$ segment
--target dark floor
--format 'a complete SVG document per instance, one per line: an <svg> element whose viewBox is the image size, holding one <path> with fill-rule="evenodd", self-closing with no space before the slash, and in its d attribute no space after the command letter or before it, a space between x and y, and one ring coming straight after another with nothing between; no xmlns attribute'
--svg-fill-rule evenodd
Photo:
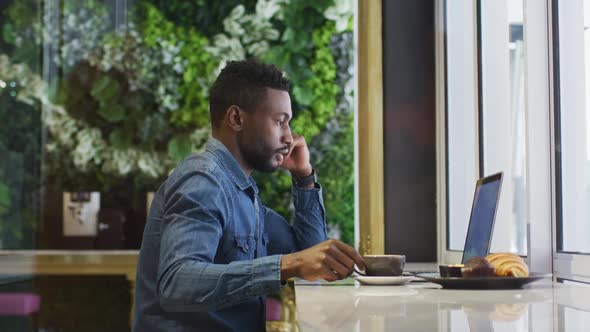
<svg viewBox="0 0 590 332"><path fill-rule="evenodd" d="M40 311L29 315L8 315L0 313L0 331L15 332L41 331L45 332L94 331L129 331L131 302L130 285L124 276L36 276L32 277L0 277L0 294L13 293L24 293L40 295Z"/></svg>

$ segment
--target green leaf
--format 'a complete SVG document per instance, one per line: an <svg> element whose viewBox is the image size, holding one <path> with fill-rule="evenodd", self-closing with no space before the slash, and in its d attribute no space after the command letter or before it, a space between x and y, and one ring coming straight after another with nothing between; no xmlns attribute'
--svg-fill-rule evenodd
<svg viewBox="0 0 590 332"><path fill-rule="evenodd" d="M193 81L195 78L196 74L196 70L192 67L188 67L185 71L183 76L184 80L185 83L189 83Z"/></svg>
<svg viewBox="0 0 590 332"><path fill-rule="evenodd" d="M281 40L285 42L287 42L291 41L295 39L295 33L293 29L291 28L287 28L284 32L282 37Z"/></svg>
<svg viewBox="0 0 590 332"><path fill-rule="evenodd" d="M122 121L125 117L126 113L125 109L122 106L113 104L109 104L105 105L101 105L101 106L98 111L99 115L106 120L110 122L114 123Z"/></svg>
<svg viewBox="0 0 590 332"><path fill-rule="evenodd" d="M282 47L278 46L270 49L263 55L264 62L269 63L275 64L276 66L285 70L285 67L288 66L290 59L290 53ZM286 73L287 75L291 75L291 73Z"/></svg>
<svg viewBox="0 0 590 332"><path fill-rule="evenodd" d="M123 99L123 103L126 109L136 109L143 110L145 113L144 106L145 101L144 96L138 93L129 92L125 94L125 98Z"/></svg>
<svg viewBox="0 0 590 332"><path fill-rule="evenodd" d="M130 147L132 142L133 137L132 132L128 130L124 130L123 128L117 128L112 131L109 135L109 140L112 145L116 148L123 149Z"/></svg>
<svg viewBox="0 0 590 332"><path fill-rule="evenodd" d="M303 105L306 106L310 105L313 101L313 91L310 89L301 88L300 86L295 86L292 91L293 95L297 101L298 102Z"/></svg>
<svg viewBox="0 0 590 332"><path fill-rule="evenodd" d="M108 76L103 76L97 80L91 91L91 95L97 99L101 104L107 104L111 103L115 96L117 96L120 90L120 84L115 80Z"/></svg>
<svg viewBox="0 0 590 332"><path fill-rule="evenodd" d="M9 187L5 184L0 182L0 206L4 206L6 207L10 206L11 202L10 192Z"/></svg>
<svg viewBox="0 0 590 332"><path fill-rule="evenodd" d="M183 135L179 135L171 139L168 144L168 155L172 158L177 162L181 161L189 155L192 151L192 144L188 136Z"/></svg>
<svg viewBox="0 0 590 332"><path fill-rule="evenodd" d="M137 137L144 143L157 141L163 137L168 131L168 125L167 120L161 113L156 113L147 117L143 120L138 128Z"/></svg>
<svg viewBox="0 0 590 332"><path fill-rule="evenodd" d="M5 23L3 27L3 39L7 42L13 44L15 43L15 39L14 35L13 28L12 24L8 23Z"/></svg>

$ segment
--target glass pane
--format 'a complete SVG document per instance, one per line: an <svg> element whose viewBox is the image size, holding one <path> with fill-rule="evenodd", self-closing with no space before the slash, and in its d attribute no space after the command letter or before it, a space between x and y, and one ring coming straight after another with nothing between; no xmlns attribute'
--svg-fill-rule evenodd
<svg viewBox="0 0 590 332"><path fill-rule="evenodd" d="M17 1L11 2L1 1L0 6L0 26L4 29L0 39L0 120L0 192L0 248L16 249L33 247L37 240L37 232L41 215L42 159L42 141L43 137L41 105L36 98L43 83L40 77L42 54L41 44L30 42L34 32L28 27L38 22L37 17L42 12L36 1ZM16 16L19 20L12 20Z"/></svg>
<svg viewBox="0 0 590 332"><path fill-rule="evenodd" d="M205 1L107 0L11 0L0 2L0 114L0 177L0 249L139 249L151 197L176 164L190 154L201 151L210 135L208 90L219 71L228 61L257 57L284 70L292 81L293 132L304 136L310 147L311 159L323 186L329 236L354 244L354 76L353 1L298 2L250 0ZM292 209L290 175L284 170L270 176L256 175L264 204L290 220Z"/></svg>
<svg viewBox="0 0 590 332"><path fill-rule="evenodd" d="M556 116L557 132L556 157L558 164L557 174L558 194L558 230L557 239L559 251L590 253L590 243L588 239L590 232L590 95L590 19L590 1L586 0L558 1L559 71L559 85L560 99Z"/></svg>
<svg viewBox="0 0 590 332"><path fill-rule="evenodd" d="M469 1L446 1L445 8L446 65L447 139L447 184L448 188L447 203L448 214L447 223L448 242L446 247L450 250L463 250L477 175L476 111L475 78L476 63L473 55L475 30L474 15L474 4Z"/></svg>
<svg viewBox="0 0 590 332"><path fill-rule="evenodd" d="M563 319L560 323L560 327L563 326L563 331L574 331L578 330L582 327L590 325L590 312L582 310L575 308L573 308L562 306L559 307L563 309Z"/></svg>
<svg viewBox="0 0 590 332"><path fill-rule="evenodd" d="M490 252L508 251L527 255L526 232L526 214L525 185L526 178L524 96L525 77L524 72L525 51L523 39L523 0L497 1L481 0L480 22L481 26L481 61L482 85L481 142L483 166L482 171L485 176L502 171L504 176Z"/></svg>

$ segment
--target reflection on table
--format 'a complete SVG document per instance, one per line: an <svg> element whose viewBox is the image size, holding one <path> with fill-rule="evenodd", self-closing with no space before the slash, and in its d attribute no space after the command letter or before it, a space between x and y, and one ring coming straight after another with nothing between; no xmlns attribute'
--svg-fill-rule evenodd
<svg viewBox="0 0 590 332"><path fill-rule="evenodd" d="M441 289L439 285L423 282L417 283L413 282L406 286L366 286L349 279L336 285L323 282L313 283L300 280L296 282L296 301L298 324L301 331L477 331L485 332L506 331L514 332L525 331L585 331L590 325L590 289L580 285L555 283L549 279L535 283L518 290L453 290Z"/></svg>
<svg viewBox="0 0 590 332"><path fill-rule="evenodd" d="M0 254L0 331L103 331L129 331L131 322L136 265L138 251L5 251ZM22 307L18 314L9 314L9 310L16 310L21 303ZM119 325L121 316L125 318Z"/></svg>
<svg viewBox="0 0 590 332"><path fill-rule="evenodd" d="M3 277L0 286L0 331L16 331L20 332L37 331L129 331L129 313L131 309L130 284L123 275L118 276L100 275L22 275L11 278Z"/></svg>

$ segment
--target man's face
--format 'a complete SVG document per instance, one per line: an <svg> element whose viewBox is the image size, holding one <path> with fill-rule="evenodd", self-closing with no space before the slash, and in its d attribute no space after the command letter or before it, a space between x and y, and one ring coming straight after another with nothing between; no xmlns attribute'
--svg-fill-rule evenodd
<svg viewBox="0 0 590 332"><path fill-rule="evenodd" d="M266 99L258 105L257 109L248 113L247 116L249 120L243 131L238 133L238 145L245 162L253 169L262 172L274 172L282 163L285 155L288 151L290 145L293 141L289 125L289 121L292 117L291 102L288 92L267 88Z"/></svg>

